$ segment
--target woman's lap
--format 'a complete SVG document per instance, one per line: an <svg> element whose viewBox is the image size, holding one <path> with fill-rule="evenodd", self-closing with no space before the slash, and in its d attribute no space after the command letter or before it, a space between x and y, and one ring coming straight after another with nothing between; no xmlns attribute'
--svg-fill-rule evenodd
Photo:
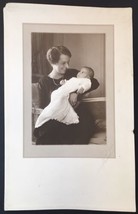
<svg viewBox="0 0 138 214"><path fill-rule="evenodd" d="M76 125L70 125L68 126L55 120L50 120L47 122L42 126L41 127L34 130L34 134L37 139L36 143L39 144L63 144L65 141L68 145L69 144L72 142L73 138L74 126Z"/></svg>
<svg viewBox="0 0 138 214"><path fill-rule="evenodd" d="M91 137L93 133L94 129L94 121L90 115L89 112L87 112L83 105L80 105L80 107L76 109L76 111L79 116L79 121L81 121L77 124L74 124L68 125L61 123L55 120L51 120L47 122L42 126L41 127L34 130L34 135L37 139L36 144L40 145L40 144L44 145L49 144L88 144Z"/></svg>

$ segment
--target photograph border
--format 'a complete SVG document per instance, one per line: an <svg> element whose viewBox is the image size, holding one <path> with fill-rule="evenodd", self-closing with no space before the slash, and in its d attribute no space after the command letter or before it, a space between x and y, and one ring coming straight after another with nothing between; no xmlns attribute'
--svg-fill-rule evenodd
<svg viewBox="0 0 138 214"><path fill-rule="evenodd" d="M24 96L23 94L24 112L24 156L25 158L32 157L74 157L79 158L83 157L88 158L115 158L115 137L114 104L114 25L73 25L69 24L65 25L63 24L59 25L49 24L29 24L23 23L23 65L24 67L23 72ZM106 103L106 137L107 139L105 144L91 144L85 145L85 143L82 145L38 145L32 144L31 138L32 130L30 125L32 124L31 120L32 110L32 102L29 102L32 100L31 81L32 76L31 63L31 33L61 33L84 34L105 34L105 90L106 88L105 97L105 102L102 98L98 100ZM91 102L92 98L88 98L84 101Z"/></svg>

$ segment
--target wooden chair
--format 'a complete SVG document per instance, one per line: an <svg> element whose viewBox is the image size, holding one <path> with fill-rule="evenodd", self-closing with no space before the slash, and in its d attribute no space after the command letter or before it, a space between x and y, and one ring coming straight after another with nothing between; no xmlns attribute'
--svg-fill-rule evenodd
<svg viewBox="0 0 138 214"><path fill-rule="evenodd" d="M40 102L39 89L39 84L37 83L32 83L32 132L34 129L36 121L42 110L39 106L40 106ZM32 134L32 141L35 142L35 137L33 136L33 132Z"/></svg>

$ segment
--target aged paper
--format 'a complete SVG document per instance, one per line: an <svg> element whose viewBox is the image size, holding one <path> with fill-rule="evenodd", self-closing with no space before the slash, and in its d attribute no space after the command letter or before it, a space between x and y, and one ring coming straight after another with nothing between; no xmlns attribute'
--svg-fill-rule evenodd
<svg viewBox="0 0 138 214"><path fill-rule="evenodd" d="M133 67L132 44L132 12L131 8L102 8L80 7L22 4L16 4L12 3L5 6L4 11L4 41L5 85L5 210L22 210L67 209L97 210L118 211L135 211L135 175L134 152L134 140L133 131L134 127L133 104ZM91 32L98 26L99 33L105 33L108 41L105 48L106 62L105 67L108 71L106 85L107 103L107 110L108 126L111 131L107 131L111 142L109 150L105 149L109 141L104 145L98 145L102 153L97 153L97 146L93 145L94 152L86 146L70 148L65 145L65 149L61 146L54 147L53 151L51 146L37 147L33 145L26 147L26 136L24 130L29 126L25 120L25 115L28 115L28 107L31 113L31 102L25 100L27 92L30 93L30 85L24 83L25 66L30 64L30 58L26 56L26 61L24 61L24 49L29 50L27 44L24 39L24 27L29 26L34 26L33 32L41 31L39 25L44 25L44 31L48 31L47 26L64 26L64 33L72 33L67 27L72 26L72 30L75 34L77 29L82 30ZM110 41L110 34L105 32L105 26L111 26L113 29L113 36ZM55 32L51 29L52 34L56 32L56 27L55 27ZM110 56L111 46L113 51ZM30 72L27 77L30 78ZM107 101L109 97L111 102ZM43 154L45 150L47 155Z"/></svg>

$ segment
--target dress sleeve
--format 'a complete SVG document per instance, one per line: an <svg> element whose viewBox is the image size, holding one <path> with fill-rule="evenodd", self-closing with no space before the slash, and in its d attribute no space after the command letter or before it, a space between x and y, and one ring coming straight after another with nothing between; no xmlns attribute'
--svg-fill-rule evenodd
<svg viewBox="0 0 138 214"><path fill-rule="evenodd" d="M92 83L91 90L94 90L98 88L100 84L99 83L97 79L93 78Z"/></svg>
<svg viewBox="0 0 138 214"><path fill-rule="evenodd" d="M98 79L93 78L91 86L91 88L82 94L78 94L78 100L80 101L82 99L83 95L92 91L98 88L100 84L99 83L97 80Z"/></svg>
<svg viewBox="0 0 138 214"><path fill-rule="evenodd" d="M49 104L50 100L51 91L50 89L50 85L49 81L47 77L42 77L39 81L39 89L40 103L40 108L44 108Z"/></svg>
<svg viewBox="0 0 138 214"><path fill-rule="evenodd" d="M86 93L90 92L98 88L100 84L99 83L97 79L93 78L91 87Z"/></svg>

